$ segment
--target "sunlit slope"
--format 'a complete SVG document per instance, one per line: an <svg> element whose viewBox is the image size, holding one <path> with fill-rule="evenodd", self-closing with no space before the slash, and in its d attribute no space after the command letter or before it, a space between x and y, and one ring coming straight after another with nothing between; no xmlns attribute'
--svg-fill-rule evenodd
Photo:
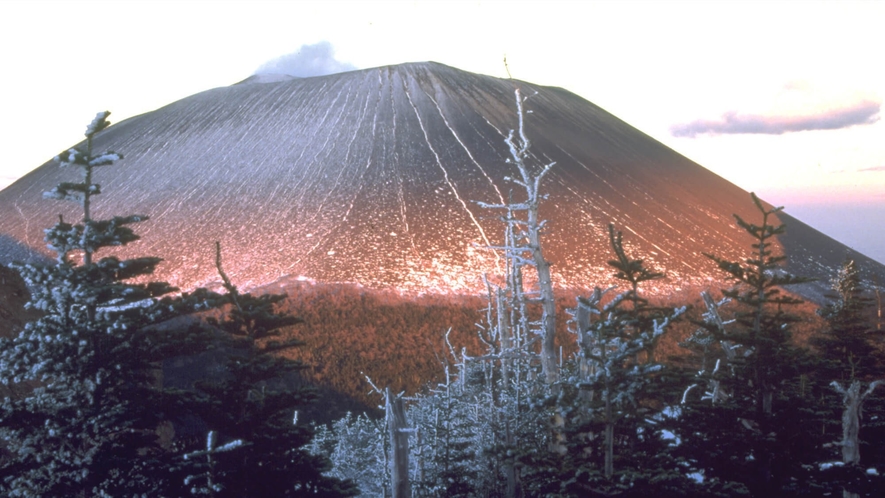
<svg viewBox="0 0 885 498"><path fill-rule="evenodd" d="M152 219L135 228L144 239L121 253L164 257L159 276L185 288L217 281L212 255L214 240L222 241L227 272L242 286L261 285L286 276L416 292L479 291L483 272L495 273L496 256L485 246L500 243L502 231L498 213L480 208L475 201L521 200L519 187L504 179L512 173L504 138L517 124L513 91L518 87L528 96L527 132L538 163L557 162L542 188L550 196L541 208L547 224L545 247L559 286L581 287L610 281L606 227L611 221L623 231L630 250L670 276L661 288L708 284L721 276L702 251L739 259L750 243L734 226L732 212L756 220L749 194L685 158L593 104L565 90L469 73L435 63L414 63L311 78L262 83L250 82L206 91L112 126L97 138L96 147L122 152L126 159L96 175L104 191L95 204L95 215L148 214ZM48 162L0 193L0 260L21 259L24 246L43 253L42 231L61 216L76 220L77 210L68 203L43 200L41 194L59 182L75 180L76 173ZM816 248L839 243L817 233L790 246L819 277L831 269L831 253L825 263Z"/></svg>

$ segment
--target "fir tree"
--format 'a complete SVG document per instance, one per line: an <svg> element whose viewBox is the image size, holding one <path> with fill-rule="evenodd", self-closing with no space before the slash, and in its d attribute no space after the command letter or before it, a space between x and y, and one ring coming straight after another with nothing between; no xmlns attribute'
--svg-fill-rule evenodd
<svg viewBox="0 0 885 498"><path fill-rule="evenodd" d="M881 353L873 342L873 337L870 323L864 312L872 306L872 299L864 295L864 290L859 269L853 260L846 258L832 282L834 294L830 295L831 302L817 311L827 322L829 328L812 342L818 347L825 362L821 369L825 369L827 378L849 383L857 379L868 380L882 377L885 373L880 362Z"/></svg>
<svg viewBox="0 0 885 498"><path fill-rule="evenodd" d="M604 297L611 289L604 291L598 288L589 296L578 298L578 306L573 312L580 350L578 359L557 402L564 408L566 433L562 458L553 460L561 470L554 482L561 482L560 496L633 495L652 493L657 496L680 493L686 483L666 454L668 442L657 426L663 415L640 405L639 401L663 367L654 361L653 349L672 321L684 312L685 308L670 309L651 306L639 289L642 283L662 278L663 274L646 268L642 260L630 258L624 250L621 233L609 225L609 240L616 258L608 263L615 271L615 277L626 284L627 289L604 303Z"/></svg>
<svg viewBox="0 0 885 498"><path fill-rule="evenodd" d="M786 258L773 252L775 237L785 232L785 224L774 225L771 218L783 208L767 209L755 195L751 194L754 204L762 216L762 224L750 223L735 215L738 226L753 238L752 251L742 263L707 254L736 284L721 292L738 307L731 321L722 320L718 306L707 295L708 319L700 324L710 339L721 347L721 354L712 373L702 372L700 380L709 387L700 397L687 390L684 400L678 436L683 439L676 452L685 457L689 467L704 477L704 484L710 489L730 489L734 493L761 496L797 494L820 491L815 476L815 462L820 460L823 443L816 425L819 407L807 387L807 374L811 371L809 355L791 342L790 325L798 319L785 309L802 301L782 292L783 286L806 282L810 279L791 275L783 268Z"/></svg>
<svg viewBox="0 0 885 498"><path fill-rule="evenodd" d="M388 496L390 487L389 440L388 434L384 427L384 420L376 420L364 414L358 416L348 413L345 417L336 421L329 427L322 425L318 427L310 446L311 453L325 456L333 463L332 468L328 474L339 479L354 481L363 496ZM418 454L417 459L421 460L422 455Z"/></svg>
<svg viewBox="0 0 885 498"><path fill-rule="evenodd" d="M92 178L97 169L112 165L123 156L111 151L93 154L93 137L109 125L107 112L99 113L86 129L86 142L59 155L56 159L64 167L80 169L82 181L61 183L43 197L80 203L84 218L74 225L61 219L44 233L49 248L57 254L55 265L14 264L31 290L31 299L27 306L39 311L42 317L26 325L18 337L0 340L0 380L6 386L31 381L37 386L18 397L7 396L0 407L0 437L10 455L2 463L0 488L5 496L123 496L160 494L167 483L168 454L159 446L157 427L187 407L188 394L162 389L156 373L163 358L202 349L208 338L199 328L181 329L162 325L167 319L210 306L212 296L203 290L171 298L176 289L165 283L145 281L161 260L150 256L123 260L111 255L96 260L99 251L139 240L129 225L148 219L139 215L96 220L91 209L92 198L102 192Z"/></svg>
<svg viewBox="0 0 885 498"><path fill-rule="evenodd" d="M752 200L762 215L762 224L758 225L744 221L740 216L735 215L736 223L754 238L753 253L742 263L733 262L711 254L705 254L710 258L737 283L736 287L723 291L723 295L744 306L746 310L739 311L734 318L742 328L726 337L719 337L741 345L751 351L744 366L752 384L753 406L759 419L772 413L773 397L795 352L789 342L790 336L789 325L798 319L783 309L787 306L802 304L801 300L782 293L782 286L804 283L811 280L791 275L782 268L787 256L773 254L774 237L785 232L786 225L770 225L770 218L784 208L766 209L755 194L751 194ZM714 335L721 331L710 329Z"/></svg>
<svg viewBox="0 0 885 498"><path fill-rule="evenodd" d="M844 497L868 496L870 491L881 487L883 478L875 473L867 473L866 469L885 468L884 451L880 446L885 426L885 403L876 388L885 376L880 359L881 353L874 343L870 323L864 313L872 304L872 300L865 296L860 273L854 261L846 258L832 282L834 294L829 296L832 301L817 312L827 320L828 329L814 339L813 344L820 350L821 360L815 376L824 384L832 380L821 395L828 405L821 423L834 444L828 446L840 448L841 458L841 465L828 466L830 471L825 476L833 485L842 485Z"/></svg>
<svg viewBox="0 0 885 498"><path fill-rule="evenodd" d="M491 456L486 452L491 449L490 438L493 405L489 403L487 385L482 373L483 364L463 355L456 361L457 375L451 375L447 367L445 381L433 387L427 395L417 397L408 412L409 419L416 429L413 447L415 467L415 496L441 496L462 497L477 496L489 493L503 476L490 464Z"/></svg>
<svg viewBox="0 0 885 498"><path fill-rule="evenodd" d="M224 320L210 320L225 333L225 348L230 352L225 374L219 378L199 382L196 387L208 396L209 405L202 415L209 428L216 432L221 447L233 444L229 451L213 451L211 443L206 450L212 458L211 468L199 468L207 480L192 491L223 497L263 496L284 497L313 496L352 496L357 492L351 483L326 475L331 470L328 458L308 451L313 432L309 425L298 421L298 409L315 399L314 391L301 387L289 387L293 375L306 367L302 363L284 358L280 353L292 348L302 347L305 343L296 339L280 340L283 328L301 323L300 319L274 309L285 298L286 294L241 294L222 269L220 245L216 244L216 265L226 289L230 310Z"/></svg>

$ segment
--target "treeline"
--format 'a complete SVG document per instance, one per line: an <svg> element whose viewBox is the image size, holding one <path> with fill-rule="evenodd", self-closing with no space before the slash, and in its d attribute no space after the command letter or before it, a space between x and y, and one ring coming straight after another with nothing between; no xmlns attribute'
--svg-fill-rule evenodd
<svg viewBox="0 0 885 498"><path fill-rule="evenodd" d="M308 368L301 374L312 383L371 407L378 405L378 399L366 381L366 377L397 392L418 394L429 385L442 380L445 366L450 363L447 340L454 346L474 357L485 350L478 327L486 320L488 298L483 296L445 295L410 296L391 291L379 291L346 284L329 284L283 281L257 289L255 293L286 293L287 297L279 303L278 310L301 318L303 323L283 329L284 335L304 341L305 346L287 353L287 357L303 362ZM661 339L657 347L658 357L667 364L695 369L700 366L699 360L681 345L697 327L691 322L701 320L704 308L701 292L705 290L721 297L719 289L681 289L678 295L648 297L654 306L688 305L683 319L672 324L670 332ZM798 319L793 328L793 341L798 345L808 345L811 337L826 326L824 320L817 312L818 305L803 302L794 309ZM576 354L579 348L565 319L556 323L556 341L564 360ZM557 316L566 317L580 294L577 290L557 290L555 307ZM529 310L532 321L539 318L537 310Z"/></svg>

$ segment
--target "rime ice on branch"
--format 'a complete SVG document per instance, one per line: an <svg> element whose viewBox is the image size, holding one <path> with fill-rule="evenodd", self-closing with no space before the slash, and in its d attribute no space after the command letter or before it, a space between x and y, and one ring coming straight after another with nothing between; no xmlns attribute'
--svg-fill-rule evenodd
<svg viewBox="0 0 885 498"><path fill-rule="evenodd" d="M524 103L528 97L522 97L519 89L515 89L518 120L518 137L512 129L505 140L511 155L507 162L516 166L520 178L505 178L523 188L525 200L499 204L478 203L481 207L506 210L503 220L507 225L507 236L504 246L494 248L504 252L508 267L506 272L514 276L512 291L520 294L516 300L540 302L542 306L542 315L539 328L533 330L541 337L541 361L546 382L553 385L559 377L555 345L555 303L549 262L544 258L541 247L541 235L545 222L539 218L539 204L543 197L540 193L540 182L555 164L550 162L537 171L527 164L531 143L525 133L525 116ZM537 274L537 290L526 292L523 286L523 267L534 267Z"/></svg>
<svg viewBox="0 0 885 498"><path fill-rule="evenodd" d="M685 307L669 309L651 307L639 291L640 283L661 278L663 274L645 268L642 260L629 258L623 247L622 234L609 225L609 237L616 259L608 262L616 271L616 278L628 284L629 288L604 303L603 296L612 289L603 290L597 287L588 298L577 298L577 306L573 311L580 350L580 367L576 375L569 380L583 395L579 398L590 406L595 394L599 394L601 406L586 409L587 413L600 420L604 427L603 451L604 455L604 477L609 480L614 476L615 428L619 420L630 415L637 405L636 396L652 374L661 370L662 366L655 362L654 349L659 339L666 331L672 321L685 312ZM640 361L643 351L646 355L645 361Z"/></svg>

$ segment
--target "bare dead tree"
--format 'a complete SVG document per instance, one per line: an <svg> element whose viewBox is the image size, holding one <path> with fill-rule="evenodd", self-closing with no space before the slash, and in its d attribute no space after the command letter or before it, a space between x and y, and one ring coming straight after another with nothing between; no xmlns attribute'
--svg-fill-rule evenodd
<svg viewBox="0 0 885 498"><path fill-rule="evenodd" d="M837 380L830 384L838 393L843 395L843 404L844 408L842 418L843 438L838 444L842 450L842 461L844 465L860 465L860 441L859 436L861 424L863 401L881 384L885 381L880 380L871 382L865 391L861 392L862 382L855 380L845 389ZM856 498L861 495L843 489L843 498Z"/></svg>
<svg viewBox="0 0 885 498"><path fill-rule="evenodd" d="M552 385L560 378L555 343L555 303L549 262L544 257L541 247L541 236L545 223L539 216L539 204L543 197L540 193L541 181L556 163L552 162L539 168L528 165L531 143L525 132L525 98L517 88L515 94L519 129L510 131L505 141L512 156L506 161L516 167L519 176L506 178L523 189L524 199L520 201L511 201L507 204L496 204L478 203L485 208L506 210L503 219L508 228L508 237L504 246L495 248L504 252L508 265L508 284L515 293L514 298L517 302L517 310L527 302L541 304L542 312L539 328L532 330L541 337L541 363L546 384ZM536 289L525 290L523 267L533 267L537 276ZM527 320L527 314L522 314L521 319Z"/></svg>

